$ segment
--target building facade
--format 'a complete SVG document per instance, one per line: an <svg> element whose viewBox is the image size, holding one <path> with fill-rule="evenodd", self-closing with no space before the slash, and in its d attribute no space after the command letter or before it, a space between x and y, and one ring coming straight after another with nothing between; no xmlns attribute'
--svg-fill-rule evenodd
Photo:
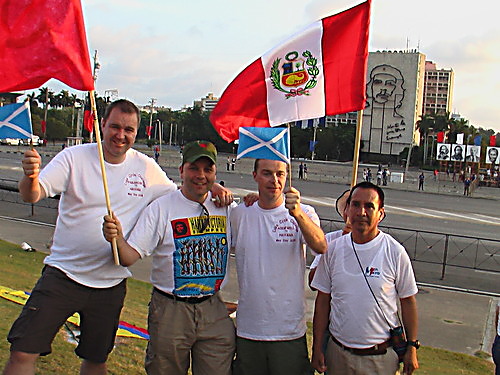
<svg viewBox="0 0 500 375"><path fill-rule="evenodd" d="M219 99L212 94L214 93L208 93L206 97L196 101L194 101L194 106L196 106L200 107L203 111L211 112L215 107Z"/></svg>
<svg viewBox="0 0 500 375"><path fill-rule="evenodd" d="M436 64L431 61L426 61L425 68L425 73L423 107L423 115L432 115L436 114L441 115L445 115L452 112L453 93L454 83L454 71L451 69L437 69Z"/></svg>
<svg viewBox="0 0 500 375"><path fill-rule="evenodd" d="M423 102L423 92L425 72L425 55L414 50L408 51L391 51L373 52L369 54L367 74L367 102L363 113L362 136L362 145L361 152L369 155L373 154L393 156L398 156L403 149L412 145L419 145L420 139L416 124L422 114Z"/></svg>

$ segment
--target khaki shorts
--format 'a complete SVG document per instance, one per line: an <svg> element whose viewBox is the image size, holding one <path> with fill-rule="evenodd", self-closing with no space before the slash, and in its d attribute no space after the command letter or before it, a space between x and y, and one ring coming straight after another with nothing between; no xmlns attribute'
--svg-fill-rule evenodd
<svg viewBox="0 0 500 375"><path fill-rule="evenodd" d="M126 292L126 280L111 288L91 288L80 284L68 278L61 270L46 265L20 315L13 325L8 335L8 340L11 344L11 351L16 351L46 355L51 353L51 344L58 331L68 318L76 312L80 313L80 327L81 333L78 345L74 352L81 358L97 363L102 363L106 362L108 354L112 351L119 322L119 318Z"/></svg>
<svg viewBox="0 0 500 375"><path fill-rule="evenodd" d="M217 294L199 303L190 303L168 298L154 289L150 303L148 321L148 329L150 336L146 355L145 366L148 375L185 375L191 365L193 375L231 375L231 367L235 349L235 330L233 322L229 316L226 307Z"/></svg>

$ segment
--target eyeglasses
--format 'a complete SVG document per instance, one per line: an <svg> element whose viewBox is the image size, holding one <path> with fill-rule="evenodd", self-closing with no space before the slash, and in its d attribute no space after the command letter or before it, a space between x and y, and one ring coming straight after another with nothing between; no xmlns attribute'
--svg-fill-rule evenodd
<svg viewBox="0 0 500 375"><path fill-rule="evenodd" d="M207 228L209 226L210 218L209 212L207 208L201 203L199 203L202 209L202 210L199 216L199 232L204 232Z"/></svg>

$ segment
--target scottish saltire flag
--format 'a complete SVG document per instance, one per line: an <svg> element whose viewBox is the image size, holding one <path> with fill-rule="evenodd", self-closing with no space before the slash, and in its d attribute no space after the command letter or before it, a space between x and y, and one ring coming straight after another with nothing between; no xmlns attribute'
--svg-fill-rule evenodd
<svg viewBox="0 0 500 375"><path fill-rule="evenodd" d="M317 127L325 127L326 123L326 117L323 117L319 118L312 119L297 121L295 122L295 126L300 128L303 129Z"/></svg>
<svg viewBox="0 0 500 375"><path fill-rule="evenodd" d="M267 159L283 161L283 162L290 163L290 144L288 128L268 128L246 127L239 127L239 141L237 159L244 158Z"/></svg>
<svg viewBox="0 0 500 375"><path fill-rule="evenodd" d="M224 140L231 142L238 138L238 127L273 127L295 121L345 113L363 109L366 101L366 71L368 55L368 44L370 4L368 0L345 11L317 21L270 50L247 67L233 80L225 90L210 116L211 123Z"/></svg>
<svg viewBox="0 0 500 375"><path fill-rule="evenodd" d="M6 105L0 108L0 139L8 138L31 139L32 133L32 128L31 117L29 107L29 102L19 103Z"/></svg>

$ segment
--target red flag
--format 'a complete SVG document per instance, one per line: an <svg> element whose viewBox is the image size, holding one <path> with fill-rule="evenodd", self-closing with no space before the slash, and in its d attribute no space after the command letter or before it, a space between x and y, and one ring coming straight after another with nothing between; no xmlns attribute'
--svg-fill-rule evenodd
<svg viewBox="0 0 500 375"><path fill-rule="evenodd" d="M490 136L489 142L489 146L495 147L496 145L496 137L497 136L494 135Z"/></svg>
<svg viewBox="0 0 500 375"><path fill-rule="evenodd" d="M16 0L16 1L0 1L0 92L6 92L33 89L41 86L51 78L57 79L75 89L85 91L93 90L94 86L80 0Z"/></svg>
<svg viewBox="0 0 500 375"><path fill-rule="evenodd" d="M147 125L146 128L146 134L149 138L151 136L152 130L153 127L149 125Z"/></svg>
<svg viewBox="0 0 500 375"><path fill-rule="evenodd" d="M94 123L93 112L91 107L90 94L87 94L86 97L84 104L84 114L83 125L86 130L90 133L93 133L94 129Z"/></svg>
<svg viewBox="0 0 500 375"><path fill-rule="evenodd" d="M226 89L210 117L213 126L223 139L230 142L238 138L238 130L239 126L252 127L264 127L275 126L294 121L321 117L360 110L365 106L365 88L368 51L368 39L370 0L343 12L320 20L271 50L252 63L235 78Z"/></svg>
<svg viewBox="0 0 500 375"><path fill-rule="evenodd" d="M437 137L437 141L438 143L442 143L444 142L444 138L445 134L444 131L440 131L439 133L438 131Z"/></svg>
<svg viewBox="0 0 500 375"><path fill-rule="evenodd" d="M44 135L46 132L46 122L47 121L43 120L41 122L41 130Z"/></svg>

